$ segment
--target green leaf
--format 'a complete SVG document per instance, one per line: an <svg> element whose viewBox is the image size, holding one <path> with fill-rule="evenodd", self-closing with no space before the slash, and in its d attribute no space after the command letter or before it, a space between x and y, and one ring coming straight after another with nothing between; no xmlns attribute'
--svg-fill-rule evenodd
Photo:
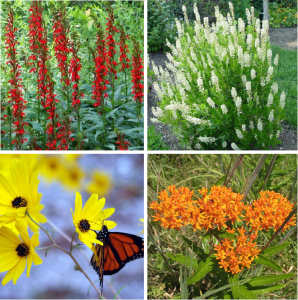
<svg viewBox="0 0 298 300"><path fill-rule="evenodd" d="M213 261L211 257L210 257L205 260L207 261L201 261L197 269L194 274L191 275L187 280L187 284L190 284L198 282L201 279L208 273L212 270L213 266Z"/></svg>
<svg viewBox="0 0 298 300"><path fill-rule="evenodd" d="M248 289L244 286L239 286L239 292L238 290L239 299L258 299L251 291L247 290Z"/></svg>
<svg viewBox="0 0 298 300"><path fill-rule="evenodd" d="M268 248L264 250L264 254L269 255L267 256L271 256L275 254L280 252L283 249L287 247L292 244L289 242L287 243L286 243L279 245L274 246L270 248Z"/></svg>
<svg viewBox="0 0 298 300"><path fill-rule="evenodd" d="M41 123L35 122L30 122L31 126L32 124L33 129L41 133L43 133L44 132L44 128L39 124Z"/></svg>
<svg viewBox="0 0 298 300"><path fill-rule="evenodd" d="M203 237L202 240L202 247L205 253L208 254L209 252L209 238Z"/></svg>
<svg viewBox="0 0 298 300"><path fill-rule="evenodd" d="M238 285L234 285L231 287L232 291L233 299L238 299L239 297L239 285L237 284ZM234 283L239 281L239 275L237 274L235 275L229 279L230 284L231 283Z"/></svg>
<svg viewBox="0 0 298 300"><path fill-rule="evenodd" d="M252 287L260 285L271 284L281 280L287 279L293 277L297 275L293 273L289 273L287 274L276 275L262 276L258 276L253 278L250 282L250 284Z"/></svg>
<svg viewBox="0 0 298 300"><path fill-rule="evenodd" d="M113 144L105 144L105 147L111 149L111 150L115 150L115 145Z"/></svg>
<svg viewBox="0 0 298 300"><path fill-rule="evenodd" d="M263 295L267 293L269 293L283 288L287 285L283 284L276 284L278 285L268 286L260 286L254 287L258 289L250 289L250 292L254 294L255 296L259 295Z"/></svg>
<svg viewBox="0 0 298 300"><path fill-rule="evenodd" d="M256 258L253 260L259 264L264 265L271 268L276 270L282 272L282 268L275 262L266 257L267 256L262 255L258 255L258 258Z"/></svg>
<svg viewBox="0 0 298 300"><path fill-rule="evenodd" d="M192 261L190 257L188 257L186 258L185 256L180 254L176 255L176 256L171 253L166 253L168 257L172 259L172 260L188 266L192 265L193 269L197 269L199 265L198 265L197 261L192 259Z"/></svg>
<svg viewBox="0 0 298 300"><path fill-rule="evenodd" d="M113 299L116 299L121 290L125 288L125 287L129 285L125 285L119 289L115 295Z"/></svg>

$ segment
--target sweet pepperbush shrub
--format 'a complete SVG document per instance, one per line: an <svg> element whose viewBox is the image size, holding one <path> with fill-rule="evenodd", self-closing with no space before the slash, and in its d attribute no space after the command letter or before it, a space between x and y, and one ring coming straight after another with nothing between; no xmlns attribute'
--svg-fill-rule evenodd
<svg viewBox="0 0 298 300"><path fill-rule="evenodd" d="M119 1L115 3L84 1L84 3L60 1L7 1L3 6L2 38L1 61L1 149L17 150L143 150L143 85L144 81L143 62L143 3L132 3Z"/></svg>
<svg viewBox="0 0 298 300"><path fill-rule="evenodd" d="M225 18L216 6L215 10L216 22L210 26L208 18L204 18L202 23L195 3L194 10L196 20L192 23L185 12L185 23L176 22L178 33L175 45L168 43L171 53L167 53L168 62L165 69L153 65L153 70L160 81L154 83L154 87L160 100L158 107L152 109L154 116L151 122L162 122L170 125L184 148L189 149L267 149L280 143L279 138L281 127L281 122L284 116L285 92L279 93L278 84L273 81L274 71L278 64L278 56L272 57L268 34L268 21L261 21L254 16L254 7L246 10L247 24L240 18L235 21L233 5L229 3L230 11Z"/></svg>

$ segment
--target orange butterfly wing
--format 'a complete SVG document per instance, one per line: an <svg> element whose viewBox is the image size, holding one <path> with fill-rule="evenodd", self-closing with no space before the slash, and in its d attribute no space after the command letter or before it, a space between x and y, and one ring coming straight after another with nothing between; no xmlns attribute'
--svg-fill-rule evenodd
<svg viewBox="0 0 298 300"><path fill-rule="evenodd" d="M144 241L141 237L134 235L125 233L115 232L109 233L105 225L103 229L97 233L97 239L103 242L103 246L98 244L95 246L98 257L98 261L93 253L91 260L91 264L99 276L100 279L101 293L103 289L103 275L112 275L120 271L125 265L127 263L136 259L144 257Z"/></svg>

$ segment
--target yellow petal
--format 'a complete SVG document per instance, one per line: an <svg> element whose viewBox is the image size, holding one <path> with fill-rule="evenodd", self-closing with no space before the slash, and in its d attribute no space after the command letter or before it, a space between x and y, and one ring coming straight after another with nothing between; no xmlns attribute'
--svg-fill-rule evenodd
<svg viewBox="0 0 298 300"><path fill-rule="evenodd" d="M12 280L14 275L16 271L16 265L15 267L9 270L6 274L2 281L2 285L6 285L10 280Z"/></svg>
<svg viewBox="0 0 298 300"><path fill-rule="evenodd" d="M115 208L110 208L102 210L101 217L102 215L104 219L106 219L110 217L115 211Z"/></svg>
<svg viewBox="0 0 298 300"><path fill-rule="evenodd" d="M35 265L38 265L42 263L43 262L41 258L40 258L36 252L33 252L32 255L33 261Z"/></svg>
<svg viewBox="0 0 298 300"><path fill-rule="evenodd" d="M76 219L81 219L82 211L82 198L79 192L76 192L75 205L75 211L74 215Z"/></svg>
<svg viewBox="0 0 298 300"><path fill-rule="evenodd" d="M19 262L16 266L16 270L13 276L13 282L15 285L18 279L24 271L26 266L26 260L25 258L21 258Z"/></svg>
<svg viewBox="0 0 298 300"><path fill-rule="evenodd" d="M104 222L108 229L108 230L112 229L117 226L117 223L113 221L107 220Z"/></svg>
<svg viewBox="0 0 298 300"><path fill-rule="evenodd" d="M20 235L23 242L29 247L30 247L30 240L29 235L27 231L22 231L21 233L20 231Z"/></svg>
<svg viewBox="0 0 298 300"><path fill-rule="evenodd" d="M12 179L15 187L16 187L19 194L18 196L26 197L28 196L29 180L27 170L24 164L20 159L16 158L11 161L11 169L10 167L11 175ZM30 199L25 199L29 202Z"/></svg>
<svg viewBox="0 0 298 300"><path fill-rule="evenodd" d="M0 262L1 260L0 267L0 272L4 272L9 270L13 268L19 261L20 257L17 255L15 251L14 252L14 253L11 252L0 255Z"/></svg>
<svg viewBox="0 0 298 300"><path fill-rule="evenodd" d="M31 246L34 248L38 246L39 244L39 238L38 240L39 234L35 233L31 238L30 243L31 241Z"/></svg>
<svg viewBox="0 0 298 300"><path fill-rule="evenodd" d="M20 238L15 234L12 230L5 226L4 225L1 229L0 242L0 246L9 246L7 247L14 245L16 246L20 244L21 242Z"/></svg>
<svg viewBox="0 0 298 300"><path fill-rule="evenodd" d="M30 179L29 190L30 204L31 206L35 205L38 201L39 200L38 193L38 187L40 180L39 182L38 177L39 171L35 171Z"/></svg>
<svg viewBox="0 0 298 300"><path fill-rule="evenodd" d="M98 201L98 195L96 194L92 194L87 201L84 207L82 214L82 218L92 219L89 217L92 216L95 212L96 214L95 207L95 206Z"/></svg>
<svg viewBox="0 0 298 300"><path fill-rule="evenodd" d="M28 278L30 276L30 272L32 264L32 255L28 255L27 258L27 274L26 274Z"/></svg>

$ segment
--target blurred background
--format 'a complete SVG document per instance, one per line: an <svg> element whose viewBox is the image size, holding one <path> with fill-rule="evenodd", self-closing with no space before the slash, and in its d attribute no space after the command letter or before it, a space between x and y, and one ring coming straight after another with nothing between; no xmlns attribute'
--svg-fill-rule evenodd
<svg viewBox="0 0 298 300"><path fill-rule="evenodd" d="M110 231L123 232L143 236L143 222L138 219L144 218L144 156L133 154L106 155L98 154L88 154L84 155L72 154L45 155L24 154L18 155L0 154L0 172L2 173L9 168L10 160L14 157L19 156L30 160L36 158L40 172L39 178L40 182L38 191L43 194L41 202L45 207L42 212L48 219L47 223L41 224L44 228L49 230L51 235L59 246L69 251L71 237L75 229L72 218L71 209L75 208L75 196L76 190L82 194L83 206L93 192L106 199L105 208L115 207L115 212L109 219L115 221L118 225ZM0 298L16 299L21 298L25 299L32 298L47 299L58 298L70 299L87 298L98 298L98 295L83 274L75 269L75 265L72 259L57 248L51 248L45 257L45 250L36 250L37 254L42 258L43 263L37 266L32 265L30 277L26 277L25 271L14 286L12 281L1 287ZM138 259L127 264L120 272L113 275L104 277L104 297L108 299L114 298L115 293L124 286L117 298L124 299L144 299L144 259ZM72 252L83 269L99 289L98 276L89 263L93 252L86 245L82 245L79 250L77 246ZM44 232L40 231L39 239L40 243L39 247L51 246L51 242ZM0 273L1 282L7 272ZM76 234L75 243L79 242ZM32 235L29 229L29 235Z"/></svg>

